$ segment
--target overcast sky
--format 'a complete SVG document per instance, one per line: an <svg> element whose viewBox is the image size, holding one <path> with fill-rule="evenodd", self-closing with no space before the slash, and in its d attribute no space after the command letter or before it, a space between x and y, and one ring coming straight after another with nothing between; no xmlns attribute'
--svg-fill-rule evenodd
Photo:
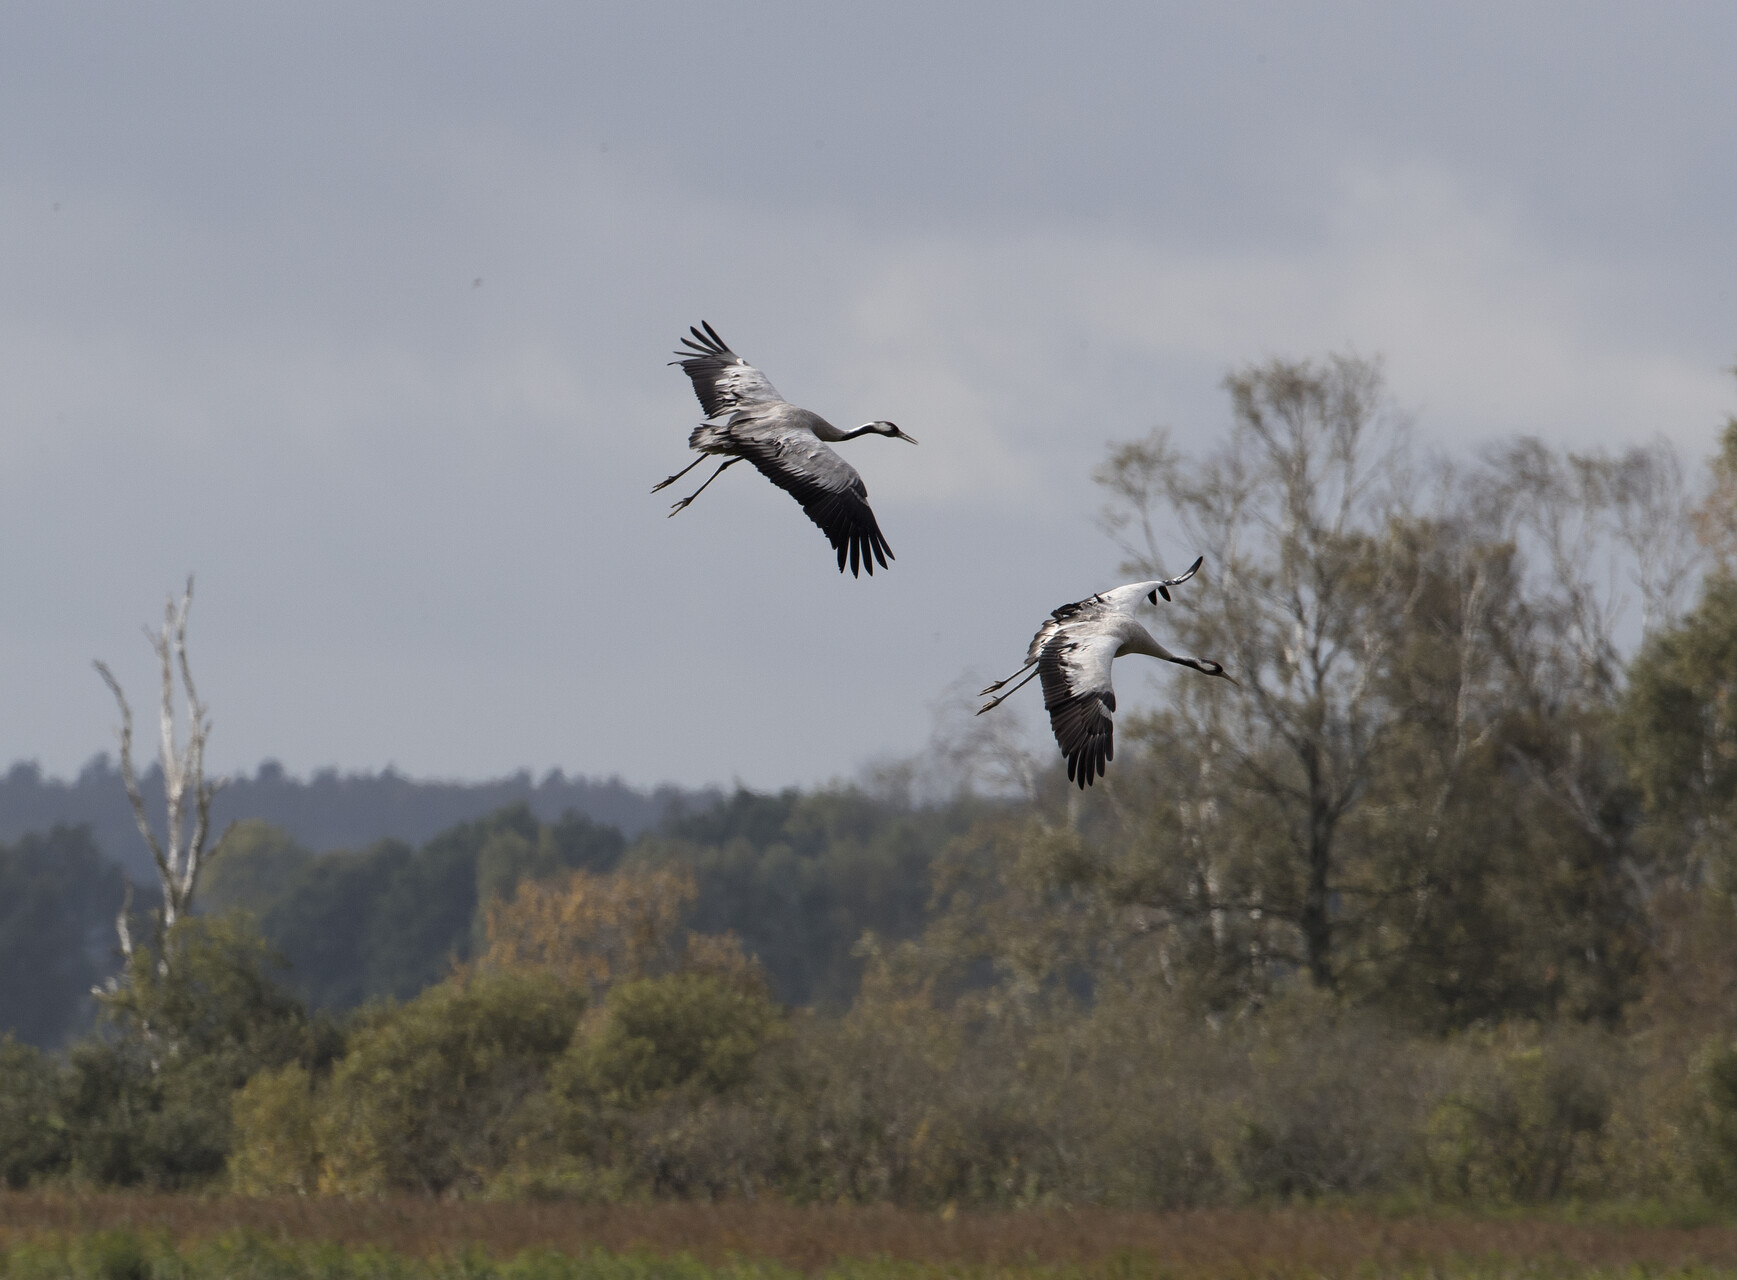
<svg viewBox="0 0 1737 1280"><path fill-rule="evenodd" d="M1046 610L1118 581L1089 474L1107 445L1164 424L1199 442L1225 426L1224 373L1250 361L1348 350L1385 357L1391 390L1427 439L1455 449L1518 430L1581 446L1669 437L1698 459L1737 400L1737 76L1737 8L1720 4L933 5L935 4L10 4L0 16L0 647L0 755L66 774L112 744L113 708L89 662L103 656L144 705L153 661L139 630L190 570L198 574L192 657L215 718L215 767L397 768L417 776L482 778L529 766L653 783L809 784L922 749L949 687L1011 669ZM796 402L846 426L887 417L921 440L847 443L898 559L889 573L852 581L791 499L740 467L673 521L650 485L683 465L697 406L669 351L703 317Z"/></svg>

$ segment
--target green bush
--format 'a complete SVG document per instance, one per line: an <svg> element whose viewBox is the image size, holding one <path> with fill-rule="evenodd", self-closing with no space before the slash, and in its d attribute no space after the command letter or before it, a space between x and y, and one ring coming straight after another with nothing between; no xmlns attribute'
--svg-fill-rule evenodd
<svg viewBox="0 0 1737 1280"><path fill-rule="evenodd" d="M1612 1110L1614 1060L1620 1051L1605 1037L1591 1030L1545 1037L1531 1032L1488 1037L1471 1058L1460 1081L1435 1108L1426 1126L1427 1157L1434 1190L1445 1198L1489 1204L1536 1204L1567 1196L1597 1195L1603 1188L1602 1141Z"/></svg>
<svg viewBox="0 0 1737 1280"><path fill-rule="evenodd" d="M1716 1204L1728 1206L1737 1203L1737 1045L1726 1043L1705 1053L1695 1068L1696 1102L1693 1122L1699 1148L1695 1171L1703 1192Z"/></svg>
<svg viewBox="0 0 1737 1280"><path fill-rule="evenodd" d="M397 1189L433 1192L480 1187L503 1166L526 1133L528 1101L543 1090L549 1067L568 1045L584 1007L584 994L547 974L496 972L434 986L407 1004L376 1009L362 1019L316 1106L315 1134L323 1157L322 1188L347 1193L375 1193Z"/></svg>
<svg viewBox="0 0 1737 1280"><path fill-rule="evenodd" d="M255 1073L291 1061L320 1062L336 1050L336 1031L327 1024L310 1020L304 1008L272 976L279 963L244 916L183 918L165 937L162 958L149 947L136 948L122 984L104 1000L108 1034L89 1037L71 1049L60 1087L70 1161L75 1176L96 1183L177 1189L212 1180L221 1174L230 1146L231 1095Z"/></svg>
<svg viewBox="0 0 1737 1280"><path fill-rule="evenodd" d="M319 1188L320 1157L316 1135L313 1077L303 1064L294 1061L278 1069L258 1072L232 1098L233 1144L228 1166L231 1188L246 1195L310 1194Z"/></svg>
<svg viewBox="0 0 1737 1280"><path fill-rule="evenodd" d="M559 1077L567 1092L588 1097L608 1106L630 1109L642 1106L667 1090L687 1085L701 1093L723 1093L747 1079L754 1060L782 1018L777 1007L761 989L728 976L706 973L680 973L619 983L609 991L597 1021L572 1045Z"/></svg>
<svg viewBox="0 0 1737 1280"><path fill-rule="evenodd" d="M59 1108L57 1071L53 1062L34 1047L17 1042L10 1033L0 1038L0 1182L13 1189L24 1187L33 1179L62 1167L66 1158L64 1123Z"/></svg>

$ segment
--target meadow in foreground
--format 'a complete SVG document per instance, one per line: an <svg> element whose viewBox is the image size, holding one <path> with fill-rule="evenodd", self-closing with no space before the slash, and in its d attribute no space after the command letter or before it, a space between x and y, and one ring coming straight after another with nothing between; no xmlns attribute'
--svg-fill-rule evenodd
<svg viewBox="0 0 1737 1280"><path fill-rule="evenodd" d="M1737 1227L1668 1227L1578 1223L1532 1218L1394 1217L1352 1210L1207 1210L1161 1214L1101 1211L923 1213L889 1208L802 1208L773 1204L612 1206L444 1203L421 1199L363 1200L165 1196L0 1195L0 1277L136 1277L498 1277L697 1280L814 1275L899 1280L928 1276L1065 1278L1383 1276L1737 1276Z"/></svg>

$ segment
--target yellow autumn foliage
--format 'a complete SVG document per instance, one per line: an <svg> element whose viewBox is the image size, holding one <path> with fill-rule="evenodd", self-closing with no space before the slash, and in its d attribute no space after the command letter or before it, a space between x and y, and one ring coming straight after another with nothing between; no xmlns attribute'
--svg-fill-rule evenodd
<svg viewBox="0 0 1737 1280"><path fill-rule="evenodd" d="M485 908L486 947L474 964L480 970L548 972L597 996L617 982L681 972L707 972L760 983L758 968L743 952L736 935L699 935L684 929L683 916L697 895L693 875L683 869L623 869L603 876L577 870L555 879L521 882L511 899L494 898Z"/></svg>

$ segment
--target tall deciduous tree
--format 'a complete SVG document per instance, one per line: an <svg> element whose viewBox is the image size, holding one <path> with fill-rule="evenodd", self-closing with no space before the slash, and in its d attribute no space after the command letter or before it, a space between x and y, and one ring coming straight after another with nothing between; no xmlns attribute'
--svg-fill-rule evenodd
<svg viewBox="0 0 1737 1280"><path fill-rule="evenodd" d="M1389 403L1379 364L1354 356L1332 356L1320 362L1272 362L1233 373L1225 380L1233 411L1230 433L1198 463L1186 463L1163 432L1114 451L1096 476L1111 496L1107 523L1124 537L1132 571L1152 578L1202 552L1207 558L1206 582L1186 596L1196 642L1223 656L1244 692L1196 706L1193 725L1213 767L1230 770L1235 786L1262 799L1269 828L1284 845L1295 873L1276 895L1229 894L1210 867L1200 877L1212 910L1258 910L1291 922L1301 943L1301 959L1318 986L1335 987L1333 902L1338 840L1343 823L1360 802L1395 719L1379 697L1377 677L1415 605L1420 579L1397 533L1411 509L1408 425ZM1159 540L1160 502L1178 519L1187 540L1166 556Z"/></svg>
<svg viewBox="0 0 1737 1280"><path fill-rule="evenodd" d="M1615 455L1566 453L1524 438L1488 450L1470 467L1432 461L1423 484L1409 462L1406 424L1389 406L1378 365L1348 356L1310 363L1273 362L1231 375L1232 430L1202 457L1183 456L1164 432L1114 450L1097 477L1111 496L1105 520L1130 555L1128 570L1152 577L1204 551L1208 567L1166 619L1196 651L1222 656L1244 686L1240 697L1207 697L1186 682L1166 712L1128 727L1147 759L1127 766L1116 788L1123 864L1108 869L1115 896L1172 939L1171 953L1227 1000L1259 990L1263 968L1300 964L1321 988L1406 993L1407 1002L1433 1001L1448 1022L1526 1010L1612 1014L1633 971L1636 906L1650 875L1631 838L1633 806L1605 728L1622 680L1622 635L1667 624L1696 561L1680 464L1663 443Z"/></svg>

